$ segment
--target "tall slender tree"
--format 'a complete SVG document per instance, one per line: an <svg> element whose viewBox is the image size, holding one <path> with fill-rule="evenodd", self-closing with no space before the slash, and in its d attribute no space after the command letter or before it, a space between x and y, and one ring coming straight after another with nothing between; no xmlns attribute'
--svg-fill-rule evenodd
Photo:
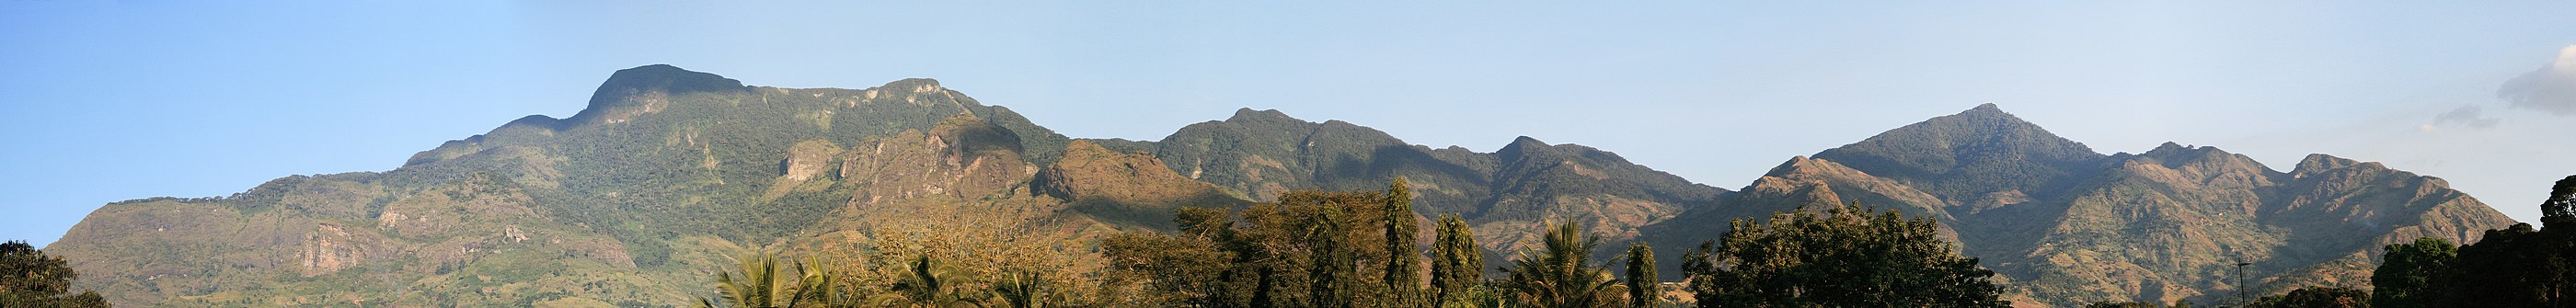
<svg viewBox="0 0 2576 308"><path fill-rule="evenodd" d="M1415 235L1419 231L1414 218L1416 212L1410 202L1413 197L1406 179L1398 178L1393 180L1384 196L1385 243L1388 256L1384 270L1382 282L1387 288L1384 307L1421 307L1421 287L1418 279L1420 250Z"/></svg>
<svg viewBox="0 0 2576 308"><path fill-rule="evenodd" d="M1341 219L1342 211L1337 207L1322 207L1312 220L1308 240L1312 247L1312 267L1309 273L1311 286L1308 293L1312 308L1336 308L1355 307L1353 289L1356 273L1354 257L1345 245L1347 234L1344 230Z"/></svg>
<svg viewBox="0 0 2576 308"><path fill-rule="evenodd" d="M1628 289L1628 306L1634 308L1650 308L1659 305L1659 297L1662 291L1657 275L1654 254L1650 246L1642 242L1636 242L1631 244L1625 256L1627 265L1626 272L1627 278L1625 282Z"/></svg>
<svg viewBox="0 0 2576 308"><path fill-rule="evenodd" d="M1470 288L1483 283L1483 274L1485 265L1482 252L1475 242L1474 235L1465 221L1456 215L1445 215L1439 220L1434 246L1434 252L1432 284L1436 290L1434 301L1444 305L1462 299Z"/></svg>

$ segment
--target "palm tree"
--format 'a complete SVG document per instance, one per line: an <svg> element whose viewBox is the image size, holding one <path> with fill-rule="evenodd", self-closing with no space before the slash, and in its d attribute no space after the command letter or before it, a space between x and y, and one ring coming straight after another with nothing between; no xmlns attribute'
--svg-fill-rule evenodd
<svg viewBox="0 0 2576 308"><path fill-rule="evenodd" d="M1605 268L1607 264L1598 265L1590 264L1589 254L1597 247L1598 238L1583 235L1577 223L1567 223L1554 226L1546 235L1543 250L1523 250L1513 263L1506 285L1521 307L1551 308L1606 308L1621 306L1624 289Z"/></svg>
<svg viewBox="0 0 2576 308"><path fill-rule="evenodd" d="M718 307L722 304L733 307L761 308L830 307L848 303L843 296L836 292L834 279L821 263L798 263L792 260L785 260L787 273L781 272L782 258L766 252L761 252L755 257L738 259L740 276L729 273L719 273L717 285L721 298L713 299L699 297L699 307L706 308Z"/></svg>
<svg viewBox="0 0 2576 308"><path fill-rule="evenodd" d="M1004 276L1000 281L995 282L993 293L1007 308L1046 308L1054 299L1054 289L1045 281L1042 273L1035 271L1015 271Z"/></svg>
<svg viewBox="0 0 2576 308"><path fill-rule="evenodd" d="M893 296L882 298L879 306L898 307L931 308L984 307L982 302L975 296L967 296L958 288L956 279L959 275L949 268L941 266L926 254L916 257L909 265L909 274L893 285Z"/></svg>

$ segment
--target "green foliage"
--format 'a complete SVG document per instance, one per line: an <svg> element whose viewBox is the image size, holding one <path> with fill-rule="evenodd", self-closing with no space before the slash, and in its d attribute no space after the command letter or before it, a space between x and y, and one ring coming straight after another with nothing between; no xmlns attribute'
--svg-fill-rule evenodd
<svg viewBox="0 0 2576 308"><path fill-rule="evenodd" d="M1544 239L1541 248L1522 251L1512 262L1505 285L1513 294L1516 305L1523 307L1568 308L1595 308L1618 307L1625 304L1623 289L1607 270L1608 264L1592 264L1590 256L1598 245L1598 237L1584 235L1579 223L1554 224Z"/></svg>
<svg viewBox="0 0 2576 308"><path fill-rule="evenodd" d="M1063 302L1063 295L1054 284L1046 280L1042 272L1032 271L1015 271L1007 274L994 283L992 292L1003 308L1040 308L1055 307L1057 302Z"/></svg>
<svg viewBox="0 0 2576 308"><path fill-rule="evenodd" d="M1472 230L1464 220L1455 215L1444 215L1439 221L1434 245L1431 283L1436 292L1434 302L1444 307L1470 301L1470 289L1485 286L1483 253L1476 244Z"/></svg>
<svg viewBox="0 0 2576 308"><path fill-rule="evenodd" d="M1354 300L1357 284L1355 257L1346 246L1347 234L1346 228L1342 227L1343 220L1340 207L1322 207L1317 215L1312 216L1308 237L1311 258L1309 274L1312 280L1309 295L1312 307L1325 308L1343 308L1354 307L1358 304Z"/></svg>
<svg viewBox="0 0 2576 308"><path fill-rule="evenodd" d="M1221 295L1234 294L1241 291L1225 289L1236 286L1227 283L1233 274L1235 257L1232 252L1222 250L1205 237L1186 237L1142 232L1115 234L1101 240L1101 249L1110 262L1110 267L1118 269L1121 278L1143 281L1146 286L1143 293L1129 295L1143 302L1168 304L1174 306L1216 307L1224 305Z"/></svg>
<svg viewBox="0 0 2576 308"><path fill-rule="evenodd" d="M1688 255L1693 259L1685 263L1699 307L2005 307L2010 303L1999 299L2000 288L1987 279L1994 273L1977 266L1977 259L1961 257L1936 235L1936 225L1929 220L1907 219L1894 210L1871 216L1874 210L1845 206L1819 213L1804 211L1777 214L1765 224L1739 220L1718 241Z"/></svg>
<svg viewBox="0 0 2576 308"><path fill-rule="evenodd" d="M1383 275L1382 283L1386 291L1386 301L1379 306L1386 307L1421 307L1425 304L1422 299L1423 291L1419 280L1421 251L1416 241L1416 234L1419 230L1415 218L1417 214L1412 205L1413 194L1406 180L1398 177L1390 185L1385 194L1384 223L1386 251L1390 253Z"/></svg>
<svg viewBox="0 0 2576 308"><path fill-rule="evenodd" d="M0 307L109 307L104 298L94 292L83 291L78 294L65 296L70 290L70 282L78 276L77 272L67 266L64 259L47 255L23 241L0 242Z"/></svg>
<svg viewBox="0 0 2576 308"><path fill-rule="evenodd" d="M1115 235L1103 240L1101 248L1118 274L1142 281L1156 306L1230 307L1335 307L1392 306L1407 289L1385 287L1398 284L1411 286L1412 292L1420 292L1416 277L1391 277L1390 272L1407 272L1396 259L1422 259L1420 250L1391 242L1387 228L1410 229L1410 224L1390 220L1417 217L1404 202L1377 191L1293 191L1283 194L1277 202L1254 205L1234 212L1218 209L1186 207L1175 210L1174 222L1180 229L1175 234L1133 233ZM1413 242L1408 238L1396 238L1394 242Z"/></svg>
<svg viewBox="0 0 2576 308"><path fill-rule="evenodd" d="M2436 307L2576 307L2576 275L2576 227L2568 226L2576 221L2576 214L2566 207L2576 203L2576 175L2557 181L2544 205L2542 222L2552 224L2549 228L2536 230L2528 223L2516 224L2508 228L2488 231L2475 243L2458 248L2456 257L2443 261L2440 244L2422 247L2391 248L2387 256L2397 268L2383 266L2381 271L2393 275L2389 280L2403 285L2420 276L2430 276L2429 283L2421 288L2394 293L2390 300L2401 305L2416 305Z"/></svg>
<svg viewBox="0 0 2576 308"><path fill-rule="evenodd" d="M1626 278L1625 283L1628 287L1628 307L1635 308L1652 308L1658 306L1663 290L1657 277L1654 254L1651 247L1641 242L1631 244L1624 257L1626 261Z"/></svg>
<svg viewBox="0 0 2576 308"><path fill-rule="evenodd" d="M2431 238L2419 238L2412 243L2387 245L2382 263L2374 271L2371 277L2372 284L2371 305L2382 308L2414 308L2433 307L2431 297L2436 276L2450 271L2449 264L2458 257L2458 247L2446 240Z"/></svg>
<svg viewBox="0 0 2576 308"><path fill-rule="evenodd" d="M763 252L739 260L738 272L720 272L716 284L720 297L712 299L700 297L697 307L785 308L804 307L833 307L848 306L856 303L836 289L835 277L820 263L800 263ZM783 262L787 268L780 267Z"/></svg>
<svg viewBox="0 0 2576 308"><path fill-rule="evenodd" d="M938 308L983 307L983 297L961 287L961 275L952 268L944 266L927 255L920 255L909 262L907 268L908 275L892 285L890 293L879 297L876 301L881 307Z"/></svg>
<svg viewBox="0 0 2576 308"><path fill-rule="evenodd" d="M2365 308L2372 307L2371 292L2354 289L2325 287L2326 288L2300 288L2286 294L2266 297L2257 300L2245 306L2247 308Z"/></svg>
<svg viewBox="0 0 2576 308"><path fill-rule="evenodd" d="M2576 176L2570 176L2557 181L2553 186L2549 196L2541 206L2543 214L2544 228L2576 227Z"/></svg>
<svg viewBox="0 0 2576 308"><path fill-rule="evenodd" d="M1341 191L1378 189L1400 176L1420 190L1414 205L1425 214L1456 214L1483 227L1488 238L1534 238L1546 228L1537 224L1544 219L1579 221L1609 229L1626 229L1696 204L1707 204L1725 191L1629 162L1610 152L1572 144L1550 145L1524 136L1492 153L1477 153L1460 147L1436 148L1409 144L1381 131L1341 121L1308 122L1277 111L1242 109L1226 120L1189 125L1153 143L1126 142L1120 148L1150 149L1171 169L1257 200L1274 199L1295 188ZM1487 242L1488 248L1506 250L1529 243Z"/></svg>
<svg viewBox="0 0 2576 308"><path fill-rule="evenodd" d="M1546 307L1594 307L1615 304L1611 297L1617 288L1606 270L1607 264L1593 264L1589 257L1598 245L1598 237L1582 236L1577 223L1558 224L1547 233L1541 250L1524 250L1512 263L1507 284L1515 288L1522 305Z"/></svg>

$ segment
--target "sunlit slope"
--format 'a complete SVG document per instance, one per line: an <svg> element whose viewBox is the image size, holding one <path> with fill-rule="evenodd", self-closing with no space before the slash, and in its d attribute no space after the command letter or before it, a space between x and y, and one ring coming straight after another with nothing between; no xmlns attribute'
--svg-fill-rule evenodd
<svg viewBox="0 0 2576 308"><path fill-rule="evenodd" d="M2514 221L2437 179L2317 153L2289 172L2274 171L2247 157L2213 148L2166 144L2142 154L2097 154L2082 144L2060 138L1990 105L1894 129L1857 143L1790 160L1716 206L1704 207L1644 229L1658 245L1691 245L1725 231L1727 221L1814 204L1858 203L1936 219L1967 253L2012 281L2022 297L2065 307L2103 300L2159 302L2230 295L2242 287L2259 294L2304 286L2365 287L2379 246L2428 236L2466 243L2485 230L2508 226ZM2249 286L2240 286L2233 277L2237 261L2248 262Z"/></svg>

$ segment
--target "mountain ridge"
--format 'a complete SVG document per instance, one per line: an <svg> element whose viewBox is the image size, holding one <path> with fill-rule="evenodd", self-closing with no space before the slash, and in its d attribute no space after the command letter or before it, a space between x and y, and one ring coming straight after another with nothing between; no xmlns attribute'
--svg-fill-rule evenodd
<svg viewBox="0 0 2576 308"><path fill-rule="evenodd" d="M685 302L727 255L762 248L812 255L844 251L938 255L979 271L1044 270L1066 278L1100 269L1080 243L1119 231L1169 229L1169 209L1179 206L1241 207L1296 189L1381 190L1396 177L1409 181L1424 215L1456 214L1468 219L1487 253L1513 250L1534 239L1545 221L1581 221L1595 235L1683 249L1722 232L1727 222L1812 206L1853 202L1930 217L1971 256L1982 256L2030 302L2064 305L2094 300L2202 298L2239 287L2214 280L2218 253L2263 258L2257 291L2303 283L2354 286L2354 267L2371 263L2376 243L2426 236L2466 241L2488 226L2512 221L2438 179L2324 154L2310 155L2289 172L2275 171L2239 154L2169 142L2144 153L2101 154L1987 104L1781 163L1740 190L1712 187L1628 161L1611 151L1520 136L1491 152L1411 144L1385 132L1340 120L1308 121L1271 109L1239 108L1225 119L1189 124L1156 141L1074 138L1055 133L1000 105L986 105L929 79L903 79L864 89L750 87L728 77L650 64L613 73L579 113L563 119L534 114L415 154L395 170L285 177L221 198L151 198L112 203L93 213L54 246L85 274L80 286L100 291L119 305L216 306L366 303L529 306L581 302L651 306ZM1014 260L972 257L938 247L1007 252Z"/></svg>
<svg viewBox="0 0 2576 308"><path fill-rule="evenodd" d="M1649 228L1650 233L1679 234L1649 241L1661 245L1685 245L1722 230L1722 222L1740 218L1760 219L1763 212L1850 202L1936 220L1967 255L1981 257L2004 278L2019 284L2024 300L2070 307L2093 301L2172 302L2176 300L2206 300L2241 289L2270 293L2308 284L2364 288L2377 245L2430 237L2470 243L2484 230L2511 225L2514 221L2437 179L2323 154L2311 154L2290 172L2275 171L2246 156L2210 147L2189 147L2168 141L2144 153L2098 154L2081 143L2057 137L1988 103L1971 109L1896 128L1855 143L1791 159L1708 211L1689 212ZM2237 260L2256 261L2254 285L2234 285L2225 266Z"/></svg>

